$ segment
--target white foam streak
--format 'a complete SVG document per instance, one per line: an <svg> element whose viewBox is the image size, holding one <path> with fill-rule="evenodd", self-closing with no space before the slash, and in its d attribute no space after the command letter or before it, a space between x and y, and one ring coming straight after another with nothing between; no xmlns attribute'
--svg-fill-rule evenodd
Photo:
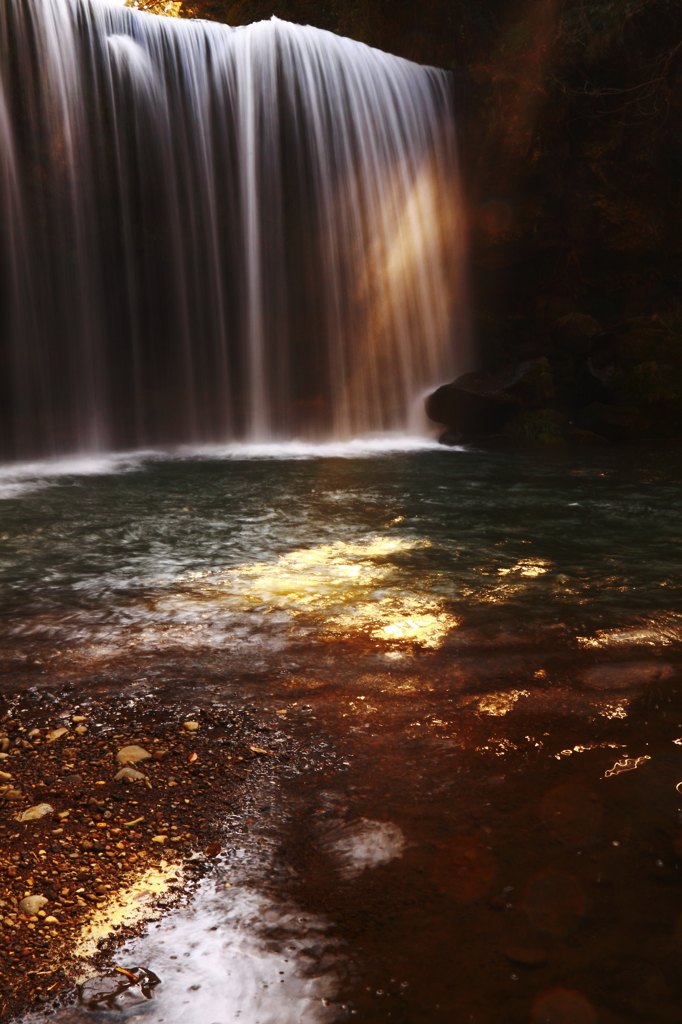
<svg viewBox="0 0 682 1024"><path fill-rule="evenodd" d="M80 455L18 463L0 464L0 500L15 498L73 477L107 475L140 470L147 464L159 461L184 460L248 461L257 460L303 460L336 458L355 459L430 451L445 453L462 452L464 448L442 446L430 438L415 436L387 435L379 437L357 438L347 442L312 443L301 441L258 443L239 443L193 446L182 446L172 449L151 449L127 452Z"/></svg>

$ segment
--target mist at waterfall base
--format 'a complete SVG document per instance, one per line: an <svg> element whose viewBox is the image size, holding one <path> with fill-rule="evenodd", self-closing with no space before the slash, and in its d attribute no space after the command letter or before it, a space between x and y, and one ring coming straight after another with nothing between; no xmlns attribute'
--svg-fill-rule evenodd
<svg viewBox="0 0 682 1024"><path fill-rule="evenodd" d="M15 0L0 13L0 187L2 302L0 456L25 459L67 453L208 442L348 439L369 433L415 429L424 391L450 378L467 355L462 260L463 246L449 74L419 66L330 33L275 20L239 28L149 15L99 0Z"/></svg>

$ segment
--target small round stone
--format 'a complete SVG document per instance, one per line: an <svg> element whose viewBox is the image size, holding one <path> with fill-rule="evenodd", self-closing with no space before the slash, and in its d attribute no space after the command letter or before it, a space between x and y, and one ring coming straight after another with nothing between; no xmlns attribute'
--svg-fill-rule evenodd
<svg viewBox="0 0 682 1024"><path fill-rule="evenodd" d="M124 747L119 750L116 756L117 761L122 764L133 764L143 760L150 759L152 755L148 751L136 744L132 744Z"/></svg>
<svg viewBox="0 0 682 1024"><path fill-rule="evenodd" d="M36 915L41 908L49 902L47 898L41 895L34 895L23 898L19 903L19 911L23 914L30 916Z"/></svg>

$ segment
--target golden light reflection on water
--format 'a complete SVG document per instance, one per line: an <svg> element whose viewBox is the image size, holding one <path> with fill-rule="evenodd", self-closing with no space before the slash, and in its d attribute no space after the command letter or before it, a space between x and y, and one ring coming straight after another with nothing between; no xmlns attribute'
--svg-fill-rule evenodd
<svg viewBox="0 0 682 1024"><path fill-rule="evenodd" d="M502 693L490 694L478 701L478 710L482 713L494 716L503 716L512 710L517 701L522 697L530 697L530 691L526 690L513 690Z"/></svg>
<svg viewBox="0 0 682 1024"><path fill-rule="evenodd" d="M192 584L192 591L181 598L184 603L193 599L219 600L224 608L232 610L283 611L294 617L324 612L324 631L333 634L364 633L373 639L391 644L414 643L431 648L439 646L459 621L446 608L443 598L406 587L401 568L390 561L391 556L430 546L428 541L383 537L375 537L359 543L337 542L287 553L273 563L252 563L218 574L190 573L183 581Z"/></svg>
<svg viewBox="0 0 682 1024"><path fill-rule="evenodd" d="M547 560L541 559L526 559L518 561L513 567L498 568L497 575L503 575L516 574L525 577L536 577L544 574L548 572L550 568L550 564Z"/></svg>
<svg viewBox="0 0 682 1024"><path fill-rule="evenodd" d="M180 865L161 862L160 866L147 869L126 889L116 893L101 907L93 912L76 941L75 956L79 958L90 958L98 952L98 943L111 935L113 931L123 926L132 926L149 918L153 914L154 900L183 878Z"/></svg>
<svg viewBox="0 0 682 1024"><path fill-rule="evenodd" d="M597 631L593 636L577 636L577 641L581 647L597 649L630 645L667 646L682 640L682 617L673 613L668 613L648 620L640 626Z"/></svg>

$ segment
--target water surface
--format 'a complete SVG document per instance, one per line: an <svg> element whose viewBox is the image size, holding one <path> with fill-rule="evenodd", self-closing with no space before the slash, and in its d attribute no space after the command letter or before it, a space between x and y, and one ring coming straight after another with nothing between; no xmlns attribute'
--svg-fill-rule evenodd
<svg viewBox="0 0 682 1024"><path fill-rule="evenodd" d="M307 745L308 763L259 783L248 830L229 844L218 871L188 908L173 913L127 952L163 979L152 1002L120 1012L160 1021L387 1021L564 1022L681 1021L679 860L682 705L679 694L682 475L677 451L648 448L502 453L411 446L402 451L236 449L171 456L154 453L81 464L6 469L1 516L2 655L5 687L75 684L84 691L131 684L193 689L198 703L249 703Z"/></svg>

